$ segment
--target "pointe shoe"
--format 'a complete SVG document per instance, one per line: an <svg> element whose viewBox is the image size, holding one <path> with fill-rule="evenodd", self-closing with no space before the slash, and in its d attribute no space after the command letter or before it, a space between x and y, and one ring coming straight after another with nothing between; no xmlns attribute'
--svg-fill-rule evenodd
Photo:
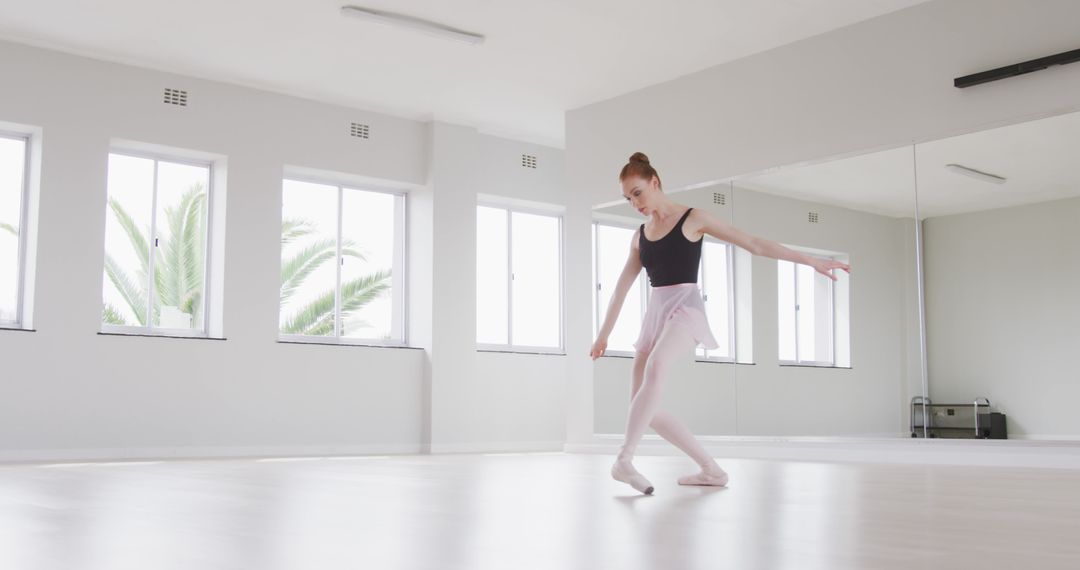
<svg viewBox="0 0 1080 570"><path fill-rule="evenodd" d="M647 495L651 495L654 491L654 487L644 476L637 472L629 462L616 460L611 469L611 476L616 480L631 485L634 489Z"/></svg>
<svg viewBox="0 0 1080 570"><path fill-rule="evenodd" d="M683 476L678 479L678 484L683 485L716 486L726 486L729 479L728 474L718 467L713 468L703 469L700 472L690 475Z"/></svg>

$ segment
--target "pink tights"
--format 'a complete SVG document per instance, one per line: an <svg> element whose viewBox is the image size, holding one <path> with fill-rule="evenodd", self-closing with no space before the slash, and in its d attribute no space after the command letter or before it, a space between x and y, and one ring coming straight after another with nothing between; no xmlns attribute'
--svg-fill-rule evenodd
<svg viewBox="0 0 1080 570"><path fill-rule="evenodd" d="M702 472L679 478L679 484L696 485L726 485L727 476L685 425L675 417L659 408L663 383L667 378L670 367L678 358L683 357L695 347L697 343L690 333L690 327L683 324L687 314L677 310L666 324L650 352L638 352L635 358L633 372L632 399L629 411L624 443L612 468L612 476L647 494L652 492L652 485L632 467L631 462L636 448L648 427L652 427L658 434L688 455L701 467Z"/></svg>

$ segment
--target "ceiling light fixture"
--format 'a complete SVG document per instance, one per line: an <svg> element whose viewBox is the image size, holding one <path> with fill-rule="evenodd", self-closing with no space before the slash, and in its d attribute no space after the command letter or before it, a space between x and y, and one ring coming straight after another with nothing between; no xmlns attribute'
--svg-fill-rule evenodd
<svg viewBox="0 0 1080 570"><path fill-rule="evenodd" d="M341 7L341 13L346 16L362 19L371 22L388 26L410 29L438 37L475 45L485 42L485 36L456 29L442 24L400 14L369 9L356 6L347 5Z"/></svg>
<svg viewBox="0 0 1080 570"><path fill-rule="evenodd" d="M984 172L957 164L946 164L945 168L955 173L961 174L975 179L996 184L1002 184L1008 180L1004 177Z"/></svg>

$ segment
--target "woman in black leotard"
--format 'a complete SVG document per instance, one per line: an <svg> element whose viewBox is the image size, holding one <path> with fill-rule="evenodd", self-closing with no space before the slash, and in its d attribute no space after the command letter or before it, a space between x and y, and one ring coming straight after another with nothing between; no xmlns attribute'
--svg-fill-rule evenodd
<svg viewBox="0 0 1080 570"><path fill-rule="evenodd" d="M719 347L708 325L703 301L697 285L698 267L703 239L706 234L743 248L753 254L808 265L835 281L834 269L851 270L847 264L794 251L775 242L750 235L700 209L693 209L674 202L663 192L658 174L644 154L635 153L619 174L623 195L648 221L636 231L631 242L630 253L610 301L604 322L589 354L594 360L602 355L627 293L644 266L653 289L635 348L631 401L624 443L611 469L612 477L646 494L653 493L653 485L632 466L633 453L647 426L686 453L700 465L702 471L679 478L679 485L727 485L728 477L682 422L658 408L662 382L671 363L699 344L707 348Z"/></svg>

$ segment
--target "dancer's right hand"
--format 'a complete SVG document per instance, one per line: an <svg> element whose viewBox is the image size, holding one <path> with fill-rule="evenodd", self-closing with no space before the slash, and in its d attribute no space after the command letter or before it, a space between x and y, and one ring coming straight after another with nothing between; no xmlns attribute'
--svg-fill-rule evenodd
<svg viewBox="0 0 1080 570"><path fill-rule="evenodd" d="M603 338L598 338L594 343L591 349L590 354L591 358L595 360L601 356L606 350L607 344L607 340Z"/></svg>

